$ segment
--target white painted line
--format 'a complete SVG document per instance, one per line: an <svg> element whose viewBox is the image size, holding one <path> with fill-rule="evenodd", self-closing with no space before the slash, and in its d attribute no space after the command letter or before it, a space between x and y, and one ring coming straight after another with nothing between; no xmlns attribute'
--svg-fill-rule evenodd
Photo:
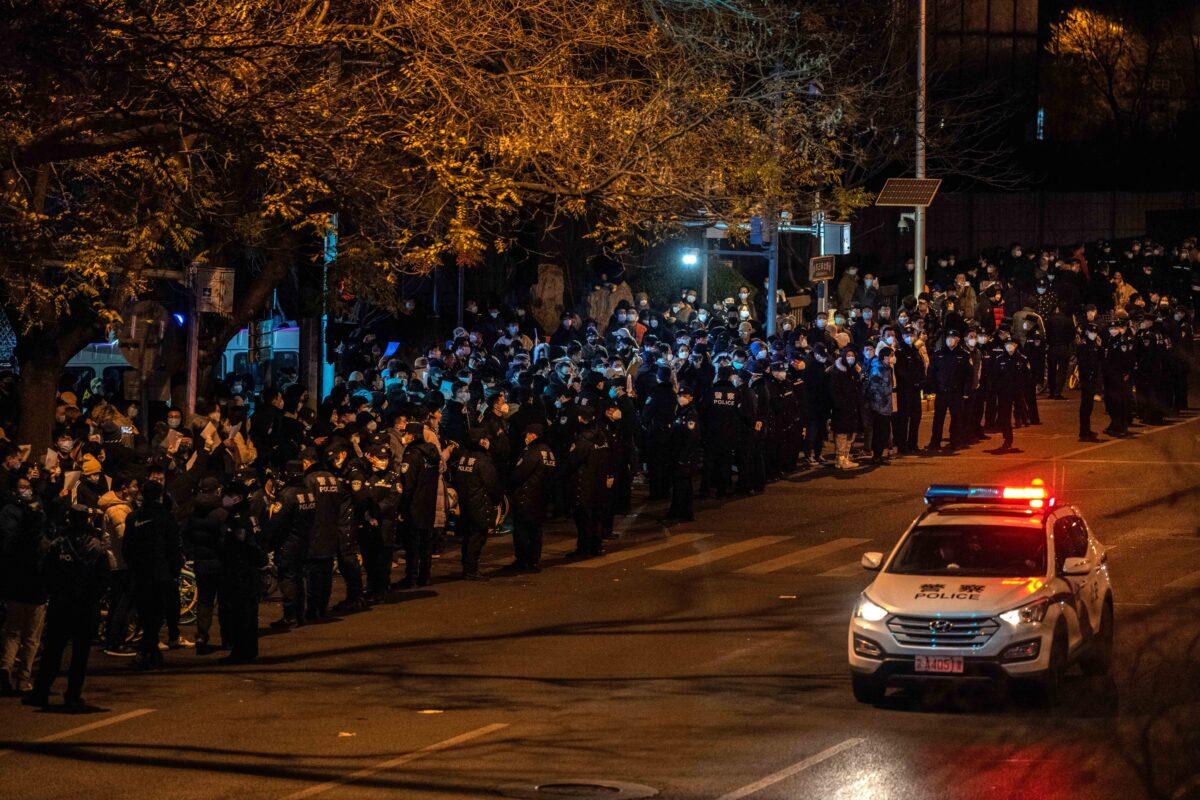
<svg viewBox="0 0 1200 800"><path fill-rule="evenodd" d="M730 544L680 559L649 568L658 571L681 571L738 555L747 552L781 542L789 540L789 536L761 536L747 540Z"/></svg>
<svg viewBox="0 0 1200 800"><path fill-rule="evenodd" d="M841 550L860 545L871 540L863 538L840 538L822 544L800 549L777 558L754 564L735 571L744 574L765 574L818 559Z"/></svg>
<svg viewBox="0 0 1200 800"><path fill-rule="evenodd" d="M711 537L711 534L676 534L666 540L647 545L609 553L601 557L567 564L570 568L597 568L647 555L684 544L688 544Z"/></svg>
<svg viewBox="0 0 1200 800"><path fill-rule="evenodd" d="M1200 588L1200 570L1198 570L1166 584L1166 588L1173 589L1191 589Z"/></svg>
<svg viewBox="0 0 1200 800"><path fill-rule="evenodd" d="M1200 416L1182 420L1173 424L1143 430L1139 432L1137 437L1132 439L1122 438L1115 438L1096 444L1091 445L1057 456L1057 460L1064 460L1120 442L1136 442L1148 436L1169 430L1197 421Z"/></svg>
<svg viewBox="0 0 1200 800"><path fill-rule="evenodd" d="M155 709L144 708L131 711L74 728L34 740L31 744L43 744L58 741L69 737L103 728L152 713ZM14 750L0 750L0 757L14 752Z"/></svg>
<svg viewBox="0 0 1200 800"><path fill-rule="evenodd" d="M493 723L411 752L399 757L385 761L371 767L355 771L342 778L313 786L286 796L282 800L298 800L316 795L336 787L357 781L383 771L399 767L421 758L508 727L507 723Z"/></svg>
<svg viewBox="0 0 1200 800"><path fill-rule="evenodd" d="M855 561L826 571L818 574L818 577L856 577L862 575L867 572L862 565L860 561Z"/></svg>
<svg viewBox="0 0 1200 800"><path fill-rule="evenodd" d="M840 753L857 746L866 740L860 738L851 738L818 753L768 776L721 796L718 800L740 800L793 776Z"/></svg>

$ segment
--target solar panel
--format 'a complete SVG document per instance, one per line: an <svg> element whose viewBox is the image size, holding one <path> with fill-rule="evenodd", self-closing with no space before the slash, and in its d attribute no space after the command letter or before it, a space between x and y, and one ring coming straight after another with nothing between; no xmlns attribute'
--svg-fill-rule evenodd
<svg viewBox="0 0 1200 800"><path fill-rule="evenodd" d="M931 178L892 178L887 180L875 201L875 206L927 207L931 204L940 186L941 179Z"/></svg>

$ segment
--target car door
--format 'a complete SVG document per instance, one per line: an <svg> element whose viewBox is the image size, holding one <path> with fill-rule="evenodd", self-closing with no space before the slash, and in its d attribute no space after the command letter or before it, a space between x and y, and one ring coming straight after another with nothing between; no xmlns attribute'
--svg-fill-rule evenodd
<svg viewBox="0 0 1200 800"><path fill-rule="evenodd" d="M1056 573L1058 579L1067 585L1070 596L1065 605L1073 610L1074 628L1070 633L1073 648L1081 640L1091 635L1098 619L1087 601L1095 582L1095 559L1091 556L1087 526L1074 510L1068 508L1054 521L1052 530ZM1088 558L1091 567L1086 575L1063 575L1063 567L1068 558Z"/></svg>

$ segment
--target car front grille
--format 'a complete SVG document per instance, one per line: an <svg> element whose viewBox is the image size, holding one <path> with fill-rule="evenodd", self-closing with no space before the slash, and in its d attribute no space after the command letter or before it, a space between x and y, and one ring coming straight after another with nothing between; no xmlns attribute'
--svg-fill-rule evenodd
<svg viewBox="0 0 1200 800"><path fill-rule="evenodd" d="M999 623L991 617L957 618L946 617L897 615L890 619L887 625L897 643L903 646L937 648L977 648L983 646L999 628Z"/></svg>

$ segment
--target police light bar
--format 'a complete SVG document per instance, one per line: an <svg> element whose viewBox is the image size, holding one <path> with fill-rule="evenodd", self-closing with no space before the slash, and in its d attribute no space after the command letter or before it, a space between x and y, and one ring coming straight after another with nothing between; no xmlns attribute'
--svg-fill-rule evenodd
<svg viewBox="0 0 1200 800"><path fill-rule="evenodd" d="M1050 496L1042 480L1036 479L1026 486L933 484L927 490L924 497L926 504L933 505L956 502L960 503L1009 503L1023 505L1033 508L1040 508L1054 505L1054 498Z"/></svg>

